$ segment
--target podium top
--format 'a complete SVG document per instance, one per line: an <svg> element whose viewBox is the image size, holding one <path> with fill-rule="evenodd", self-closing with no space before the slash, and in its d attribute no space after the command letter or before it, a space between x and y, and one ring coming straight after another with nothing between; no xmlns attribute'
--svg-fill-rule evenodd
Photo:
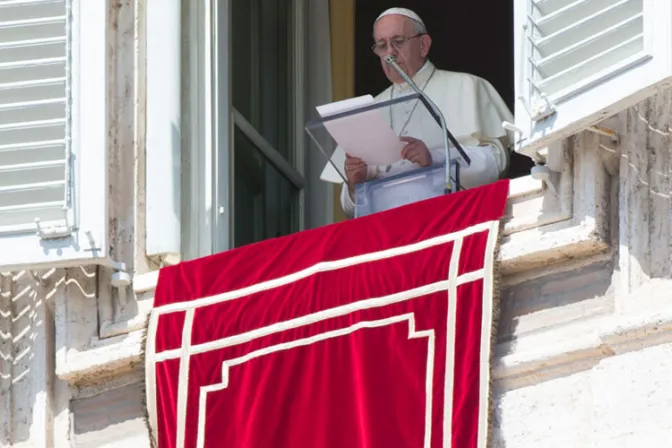
<svg viewBox="0 0 672 448"><path fill-rule="evenodd" d="M404 103L416 103L411 107L426 109L419 94L414 93L394 99L370 103L330 114L324 113L323 117L309 121L304 128L325 158L326 165L320 177L323 180L335 183L344 183L347 179L344 171L345 153L362 158L369 165L385 166L401 159L401 150L404 144L399 138L396 130L392 128L390 107ZM442 147L441 127L430 118L429 122L435 123L431 133L436 147Z"/></svg>

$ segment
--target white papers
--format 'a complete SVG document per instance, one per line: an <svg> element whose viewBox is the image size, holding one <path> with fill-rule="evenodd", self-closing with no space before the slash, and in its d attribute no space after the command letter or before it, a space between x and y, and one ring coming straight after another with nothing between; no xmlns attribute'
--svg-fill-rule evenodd
<svg viewBox="0 0 672 448"><path fill-rule="evenodd" d="M376 109L324 122L324 126L339 146L330 159L336 166L342 169L346 153L354 157L359 157L368 165L389 165L401 159L401 151L404 144L394 132L386 121L381 113L385 109ZM332 103L317 107L317 111L323 118L373 104L375 99L370 95L358 97ZM327 164L322 174L321 179L341 184L342 179L331 164Z"/></svg>
<svg viewBox="0 0 672 448"><path fill-rule="evenodd" d="M342 148L339 147L338 146L331 156L331 163L328 162L325 166L320 176L321 180L338 184L344 182L345 173L344 170L345 158L345 153ZM339 167L341 174L333 166ZM342 173L343 177L341 177Z"/></svg>

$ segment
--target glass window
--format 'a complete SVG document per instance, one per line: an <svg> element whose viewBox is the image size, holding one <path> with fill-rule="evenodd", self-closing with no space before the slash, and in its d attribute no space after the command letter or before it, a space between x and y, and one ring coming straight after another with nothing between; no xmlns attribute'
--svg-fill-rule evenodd
<svg viewBox="0 0 672 448"><path fill-rule="evenodd" d="M234 242L235 246L239 246L270 238L286 235L296 230L298 226L297 212L299 191L275 168L240 128L236 127L234 135L234 156L235 172L234 199L235 203Z"/></svg>
<svg viewBox="0 0 672 448"><path fill-rule="evenodd" d="M292 46L290 29L292 1L272 0L232 0L232 99L234 107L253 125L269 144L275 148L290 164L294 162L291 150L292 108Z"/></svg>
<svg viewBox="0 0 672 448"><path fill-rule="evenodd" d="M293 47L290 30L293 25L293 2L273 0L232 0L231 74L234 127L233 150L233 223L233 243L236 247L265 239L286 235L299 230L299 209L300 191L296 179L301 177L296 171L293 137L294 119L293 64Z"/></svg>

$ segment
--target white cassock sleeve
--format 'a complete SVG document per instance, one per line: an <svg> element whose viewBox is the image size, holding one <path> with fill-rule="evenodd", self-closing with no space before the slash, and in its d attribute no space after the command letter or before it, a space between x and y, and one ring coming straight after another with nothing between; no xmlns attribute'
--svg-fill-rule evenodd
<svg viewBox="0 0 672 448"><path fill-rule="evenodd" d="M348 190L347 184L343 183L341 185L341 205L344 213L347 217L352 218L354 217L355 206L353 201L350 197Z"/></svg>
<svg viewBox="0 0 672 448"><path fill-rule="evenodd" d="M341 183L341 205L345 215L350 218L354 217L355 206L354 202L350 196L348 191L348 187L346 183ZM367 180L371 180L376 178L378 174L376 166L367 166Z"/></svg>
<svg viewBox="0 0 672 448"><path fill-rule="evenodd" d="M495 182L499 180L501 172L498 157L499 150L491 145L477 146L470 146L460 145L470 160L470 164L468 167L456 147L450 148L450 155L453 160L457 160L460 164L460 183L463 188L473 188ZM445 159L445 152L443 148L431 150L434 163L444 163Z"/></svg>

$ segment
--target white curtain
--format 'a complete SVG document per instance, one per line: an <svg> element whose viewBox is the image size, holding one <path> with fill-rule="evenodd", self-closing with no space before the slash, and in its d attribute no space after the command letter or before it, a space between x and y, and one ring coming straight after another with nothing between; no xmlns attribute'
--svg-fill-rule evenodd
<svg viewBox="0 0 672 448"><path fill-rule="evenodd" d="M315 107L332 101L332 80L329 0L308 0L307 66L306 71L308 84L307 113L306 118L310 120L318 117ZM306 228L318 227L333 222L333 184L320 180L319 176L327 162L310 137L306 134L307 143L306 158L306 181L307 185L305 197L307 213L306 220Z"/></svg>

